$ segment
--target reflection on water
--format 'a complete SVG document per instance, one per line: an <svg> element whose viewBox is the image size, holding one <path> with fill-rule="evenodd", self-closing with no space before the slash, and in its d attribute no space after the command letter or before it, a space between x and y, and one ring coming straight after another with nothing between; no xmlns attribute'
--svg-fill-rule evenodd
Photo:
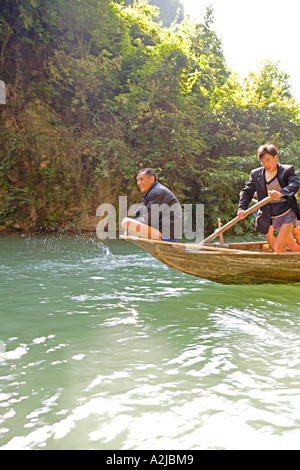
<svg viewBox="0 0 300 470"><path fill-rule="evenodd" d="M168 268L126 241L110 241L105 244L90 236L12 236L0 236L1 295L0 318L0 449L227 449L300 448L300 299L297 286L224 286L183 274Z"/></svg>

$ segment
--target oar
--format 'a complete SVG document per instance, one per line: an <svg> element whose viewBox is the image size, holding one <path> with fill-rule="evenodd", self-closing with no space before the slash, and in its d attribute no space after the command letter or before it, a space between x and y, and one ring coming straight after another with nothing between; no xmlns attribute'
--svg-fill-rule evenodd
<svg viewBox="0 0 300 470"><path fill-rule="evenodd" d="M235 218L220 228L219 228L212 234L201 242L198 244L201 245L211 241L227 230L233 226L239 221L242 220L237 217L235 217ZM247 216L261 207L267 204L272 200L271 196L268 196L244 212L244 216L247 217Z"/></svg>

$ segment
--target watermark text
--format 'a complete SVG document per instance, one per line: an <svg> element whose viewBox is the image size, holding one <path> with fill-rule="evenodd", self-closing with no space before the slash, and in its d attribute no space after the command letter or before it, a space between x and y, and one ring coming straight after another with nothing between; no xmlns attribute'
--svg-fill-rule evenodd
<svg viewBox="0 0 300 470"><path fill-rule="evenodd" d="M142 204L133 204L128 209L127 196L119 196L119 204L117 208L112 204L106 203L99 205L96 211L96 216L101 218L96 227L96 232L99 239L116 239L118 233L123 234L124 230L122 226L122 221L128 217L133 219L146 226L150 226L160 231L165 239L181 239L194 240L198 242L202 241L204 237L204 204L184 204L182 208L178 203L171 206L164 204L152 204L150 208Z"/></svg>

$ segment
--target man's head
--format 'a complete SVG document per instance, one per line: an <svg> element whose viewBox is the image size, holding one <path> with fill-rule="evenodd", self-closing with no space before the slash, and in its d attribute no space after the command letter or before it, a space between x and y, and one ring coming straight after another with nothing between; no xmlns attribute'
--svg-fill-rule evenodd
<svg viewBox="0 0 300 470"><path fill-rule="evenodd" d="M157 177L156 173L153 169L149 168L145 168L145 169L140 170L137 177L137 184L139 187L142 193L147 193L151 187L157 179Z"/></svg>
<svg viewBox="0 0 300 470"><path fill-rule="evenodd" d="M272 144L265 144L260 146L257 153L262 165L264 169L271 173L272 172L276 171L277 168L278 156L277 148Z"/></svg>

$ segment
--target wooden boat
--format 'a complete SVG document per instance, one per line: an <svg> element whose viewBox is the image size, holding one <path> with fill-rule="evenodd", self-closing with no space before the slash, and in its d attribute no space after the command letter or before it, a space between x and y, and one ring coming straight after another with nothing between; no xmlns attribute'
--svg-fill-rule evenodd
<svg viewBox="0 0 300 470"><path fill-rule="evenodd" d="M167 242L156 240L145 239L129 236L121 236L132 242L165 264L182 272L223 284L261 284L265 283L280 284L300 283L300 252L287 252L278 254L273 252L267 243L263 242L234 243L224 244L223 233L238 222L240 218L236 217L222 227L218 218L219 228L207 238L197 245ZM245 216L247 216L272 200L270 195L245 211ZM221 243L212 245L207 243L218 237Z"/></svg>
<svg viewBox="0 0 300 470"><path fill-rule="evenodd" d="M128 236L122 237L138 246L163 263L182 272L223 284L261 284L265 283L280 284L300 283L300 253L287 252L278 254L273 252L265 242L237 243L221 244L207 244L201 245L178 243L165 242Z"/></svg>

